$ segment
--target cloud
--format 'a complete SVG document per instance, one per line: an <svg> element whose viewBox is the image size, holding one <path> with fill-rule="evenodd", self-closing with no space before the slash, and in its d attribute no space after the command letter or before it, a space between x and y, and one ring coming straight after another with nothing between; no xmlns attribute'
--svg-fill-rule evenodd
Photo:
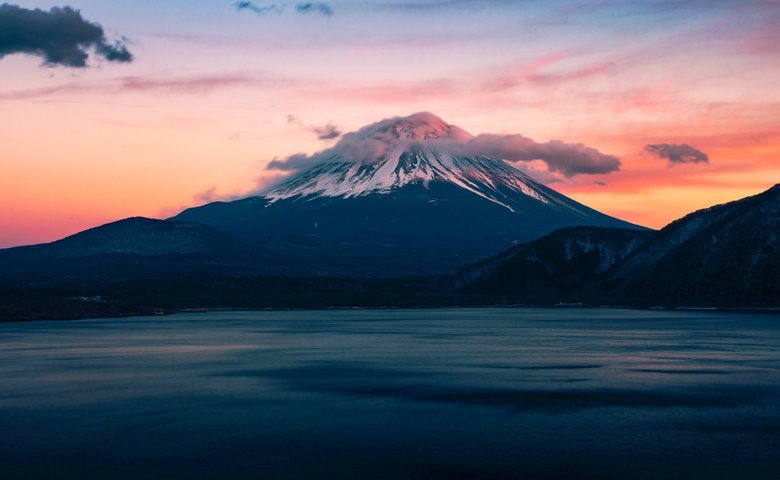
<svg viewBox="0 0 780 480"><path fill-rule="evenodd" d="M118 89L124 91L151 91L158 90L182 93L206 93L217 89L231 87L241 87L264 86L273 81L262 78L241 74L218 74L216 75L209 75L175 78L171 79L130 76L119 78Z"/></svg>
<svg viewBox="0 0 780 480"><path fill-rule="evenodd" d="M124 44L125 40L108 43L101 25L84 20L79 11L69 7L53 7L47 12L39 9L31 10L4 3L0 7L0 58L10 54L18 53L43 57L44 65L53 66L60 65L69 67L84 68L89 55L86 50L92 48L96 54L111 62L131 62L133 57Z"/></svg>
<svg viewBox="0 0 780 480"><path fill-rule="evenodd" d="M334 12L332 8L328 4L321 2L308 2L304 3L298 3L296 6L296 11L299 13L318 13L328 17L332 16Z"/></svg>
<svg viewBox="0 0 780 480"><path fill-rule="evenodd" d="M274 3L270 5L266 6L256 6L253 2L249 1L238 1L232 4L238 11L247 10L251 11L259 15L263 15L267 13L273 12L278 13L282 13L284 7L279 7Z"/></svg>
<svg viewBox="0 0 780 480"><path fill-rule="evenodd" d="M212 186L202 192L198 193L193 196L193 200L198 204L203 204L213 202L222 198L217 194L217 186Z"/></svg>
<svg viewBox="0 0 780 480"><path fill-rule="evenodd" d="M276 157L267 164L267 169L272 170L291 171L295 171L308 168L320 162L304 153L298 153L282 159Z"/></svg>
<svg viewBox="0 0 780 480"><path fill-rule="evenodd" d="M469 141L467 145L467 152L473 155L484 155L498 158L511 162L520 162L536 160L543 160L551 172L561 172L565 177L570 177L580 174L599 174L608 173L619 169L620 162L617 157L604 154L593 148L579 143L566 143L559 140L555 140L544 143L538 143L520 134L508 135L482 134Z"/></svg>
<svg viewBox="0 0 780 480"><path fill-rule="evenodd" d="M318 136L319 139L326 140L338 138L341 134L341 131L333 124L330 123L322 127L314 127L313 130Z"/></svg>
<svg viewBox="0 0 780 480"><path fill-rule="evenodd" d="M271 87L280 85L289 86L295 84L295 79L284 79L252 75L227 73L215 75L197 75L188 77L168 78L132 76L119 77L98 83L73 82L57 86L14 91L6 93L0 93L0 100L21 100L43 98L59 95L73 95L94 93L116 95L126 93L148 92L153 93L158 92L168 94L204 94L227 88L238 88Z"/></svg>
<svg viewBox="0 0 780 480"><path fill-rule="evenodd" d="M671 166L676 163L709 163L709 158L705 153L687 144L665 144L653 144L644 146L644 150L657 157L669 160Z"/></svg>
<svg viewBox="0 0 780 480"><path fill-rule="evenodd" d="M260 6L250 1L238 1L231 4L239 11L246 10L251 11L259 15L264 15L270 13L282 14L285 9L285 5L278 5L274 3L264 6ZM300 2L295 5L295 12L302 14L315 13L329 17L334 14L334 10L327 4L323 2Z"/></svg>
<svg viewBox="0 0 780 480"><path fill-rule="evenodd" d="M229 202L247 197L252 194L255 190L264 188L271 183L280 180L279 176L269 175L271 176L260 177L255 180L256 185L252 190L244 191L236 190L229 194L223 193L219 193L217 186L213 185L200 192L193 195L189 201L186 201L177 206L170 206L164 207L158 210L155 215L156 218L169 218L174 216L189 208L215 202Z"/></svg>
<svg viewBox="0 0 780 480"><path fill-rule="evenodd" d="M519 134L502 135L486 134L474 136L454 125L448 124L431 113L422 112L404 118L396 117L383 120L344 135L338 143L332 147L309 155L300 152L283 159L275 158L266 166L271 170L293 171L305 169L323 163L333 161L371 164L411 148L427 148L455 156L486 156L518 164L524 171L533 163L541 162L547 169L543 172L571 177L582 174L604 174L619 170L620 162L616 156L604 154L593 148L579 143L567 143L557 140L541 144ZM554 177L547 175L552 182Z"/></svg>
<svg viewBox="0 0 780 480"><path fill-rule="evenodd" d="M287 115L287 120L288 124L292 124L310 131L316 134L319 139L324 140L331 140L340 137L342 133L338 127L332 123L322 126L309 125L302 122L294 115Z"/></svg>

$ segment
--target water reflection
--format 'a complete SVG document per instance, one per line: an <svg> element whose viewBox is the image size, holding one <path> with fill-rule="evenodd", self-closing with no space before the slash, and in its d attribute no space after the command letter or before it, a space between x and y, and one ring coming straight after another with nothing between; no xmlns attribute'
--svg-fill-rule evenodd
<svg viewBox="0 0 780 480"><path fill-rule="evenodd" d="M780 420L780 318L776 315L569 309L565 310L476 309L464 310L285 312L228 312L147 318L0 324L0 430L0 465L11 478L139 478L197 477L202 478L539 478L761 478L780 471Z"/></svg>

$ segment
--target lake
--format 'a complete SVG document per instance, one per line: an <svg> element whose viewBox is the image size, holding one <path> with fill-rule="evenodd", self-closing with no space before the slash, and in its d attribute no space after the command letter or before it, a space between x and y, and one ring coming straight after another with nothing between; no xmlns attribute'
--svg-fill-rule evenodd
<svg viewBox="0 0 780 480"><path fill-rule="evenodd" d="M11 479L100 478L304 479L308 478L491 479L512 478L659 479L778 478L780 463L780 314L647 311L611 309L443 309L439 310L384 310L217 312L153 317L0 324L0 476Z"/></svg>

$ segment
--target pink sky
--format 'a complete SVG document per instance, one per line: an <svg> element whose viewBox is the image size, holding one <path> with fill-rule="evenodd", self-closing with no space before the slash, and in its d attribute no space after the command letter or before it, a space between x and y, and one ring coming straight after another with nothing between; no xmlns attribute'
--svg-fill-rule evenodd
<svg viewBox="0 0 780 480"><path fill-rule="evenodd" d="M320 140L313 129L330 124L345 133L387 117L429 111L471 133L520 134L542 143L554 140L583 144L621 159L619 172L559 178L549 186L589 206L632 222L657 228L693 210L760 192L780 181L780 26L780 7L774 2L669 2L667 9L648 9L643 2L585 2L572 9L567 2L464 2L328 2L334 15L296 13L293 1L280 13L260 14L217 2L151 2L85 1L73 4L87 20L101 24L109 40L123 36L135 59L129 63L108 62L91 54L86 67L41 66L42 58L18 52L0 57L0 247L50 241L105 222L131 216L165 217L202 202L251 194L280 174L264 168L271 159L328 148L335 140ZM644 150L646 145L687 144L707 155L709 162L673 164ZM19 7L49 9L57 3L18 2Z"/></svg>

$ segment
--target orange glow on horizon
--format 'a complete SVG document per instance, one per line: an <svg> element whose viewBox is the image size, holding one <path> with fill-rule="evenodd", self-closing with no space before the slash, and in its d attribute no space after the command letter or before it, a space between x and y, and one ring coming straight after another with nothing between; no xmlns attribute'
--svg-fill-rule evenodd
<svg viewBox="0 0 780 480"><path fill-rule="evenodd" d="M184 11L165 2L150 3L142 15L126 3L108 0L84 5L85 13L107 16L100 22L133 40L134 62L119 65L90 58L87 68L41 67L41 58L19 53L0 57L0 214L0 248L53 240L108 221L134 216L167 217L196 204L248 195L280 175L264 168L273 159L325 149L337 140L319 139L311 127L332 124L345 133L387 117L429 111L471 133L521 134L538 142L580 143L621 159L621 170L609 174L576 176L548 186L593 208L634 223L657 228L691 211L760 192L780 181L780 96L776 41L778 6L763 2L736 5L725 2L673 6L678 16L635 2L624 5L596 2L562 13L557 4L525 6L504 1L488 9L430 4L425 11L405 8L372 9L345 4L329 19L291 14L274 17L241 14L231 7L196 1ZM673 165L644 151L646 144L688 144L709 156L709 163ZM538 18L559 18L559 22L539 22ZM644 35L626 36L625 31L641 31Z"/></svg>

